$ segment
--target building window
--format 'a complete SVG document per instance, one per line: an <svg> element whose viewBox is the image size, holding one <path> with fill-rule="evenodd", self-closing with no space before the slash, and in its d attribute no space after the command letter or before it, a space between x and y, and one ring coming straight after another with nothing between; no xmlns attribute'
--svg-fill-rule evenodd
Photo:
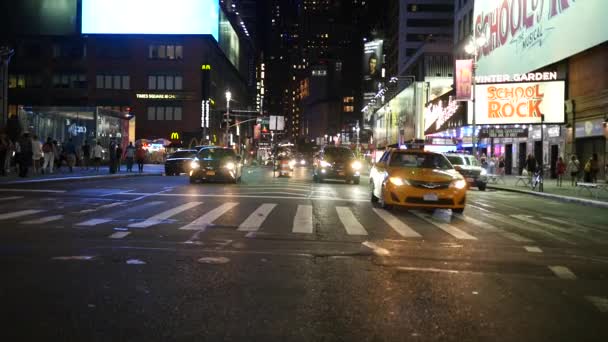
<svg viewBox="0 0 608 342"><path fill-rule="evenodd" d="M63 42L59 43L54 43L52 46L52 54L53 58L64 58L81 59L86 57L86 44L79 42Z"/></svg>
<svg viewBox="0 0 608 342"><path fill-rule="evenodd" d="M350 113L354 112L354 106L350 105L348 106L344 106L343 110L344 112L348 112Z"/></svg>
<svg viewBox="0 0 608 342"><path fill-rule="evenodd" d="M130 89L130 76L126 75L115 74L103 75L96 75L96 85L97 89L107 89L126 90Z"/></svg>
<svg viewBox="0 0 608 342"><path fill-rule="evenodd" d="M183 77L180 75L148 75L148 90L183 90Z"/></svg>
<svg viewBox="0 0 608 342"><path fill-rule="evenodd" d="M32 74L10 74L8 78L9 82L8 83L8 88L38 88L42 87L42 80L41 76Z"/></svg>
<svg viewBox="0 0 608 342"><path fill-rule="evenodd" d="M175 60L179 60L183 59L183 45L149 45L149 49L148 58L151 59Z"/></svg>
<svg viewBox="0 0 608 342"><path fill-rule="evenodd" d="M182 107L176 106L152 106L148 108L148 121L182 121Z"/></svg>
<svg viewBox="0 0 608 342"><path fill-rule="evenodd" d="M52 78L53 88L78 88L82 89L87 87L86 76L85 74L67 74L61 73L63 74L54 74Z"/></svg>

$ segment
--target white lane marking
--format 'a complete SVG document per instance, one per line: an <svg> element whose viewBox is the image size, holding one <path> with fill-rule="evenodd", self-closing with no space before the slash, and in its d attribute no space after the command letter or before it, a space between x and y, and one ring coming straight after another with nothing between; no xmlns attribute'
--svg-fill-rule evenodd
<svg viewBox="0 0 608 342"><path fill-rule="evenodd" d="M97 219L92 219L75 224L78 226L94 226L106 223L111 221L113 220L108 218L100 219L99 219L95 218Z"/></svg>
<svg viewBox="0 0 608 342"><path fill-rule="evenodd" d="M153 216L141 222L131 224L127 227L132 228L147 228L161 223L165 220L180 213L193 208L203 203L201 202L189 202L184 204L163 212Z"/></svg>
<svg viewBox="0 0 608 342"><path fill-rule="evenodd" d="M478 205L480 205L487 208L494 209L495 209L495 207L491 205L484 202L478 201L473 202Z"/></svg>
<svg viewBox="0 0 608 342"><path fill-rule="evenodd" d="M100 210L114 207L126 203L124 202L112 202L114 203L105 204L93 209L85 209L78 212L80 213L87 213L94 212Z"/></svg>
<svg viewBox="0 0 608 342"><path fill-rule="evenodd" d="M457 274L461 272L457 270L442 269L434 268L408 267L402 266L401 267L397 267L398 270L407 271L432 272L430 273L444 273Z"/></svg>
<svg viewBox="0 0 608 342"><path fill-rule="evenodd" d="M129 196L127 195L143 196L136 199L147 197L178 197L201 198L209 197L214 198L226 198L230 199L245 198L276 199L295 200L301 201L304 197L286 196L264 196L252 195L226 194L178 194L170 193L172 194L160 193L131 193L127 194L117 194L115 195ZM363 202L368 203L370 199L342 198L326 196L311 196L305 198L309 200L340 201L345 202Z"/></svg>
<svg viewBox="0 0 608 342"><path fill-rule="evenodd" d="M53 260L60 260L64 261L73 260L84 260L86 261L91 260L95 258L95 256L89 256L83 255L81 256L61 256L50 258Z"/></svg>
<svg viewBox="0 0 608 342"><path fill-rule="evenodd" d="M22 224L33 225L38 224L42 224L55 221L60 220L65 216L62 215L52 215L54 216L49 216L38 219L31 220L27 221L21 222Z"/></svg>
<svg viewBox="0 0 608 342"><path fill-rule="evenodd" d="M467 207L474 208L481 211L486 212L490 212L489 210L484 208L480 207L467 203Z"/></svg>
<svg viewBox="0 0 608 342"><path fill-rule="evenodd" d="M560 232L566 234L572 235L594 241L596 241L597 237L592 238L584 235L576 234L576 232L572 230L566 229L559 227L554 224L550 224L534 219L533 216L527 215L510 215L510 216L522 221L536 225L545 228ZM580 230L578 231L584 233L589 230Z"/></svg>
<svg viewBox="0 0 608 342"><path fill-rule="evenodd" d="M608 313L608 298L601 297L595 296L586 296L585 298L595 306L600 312L604 313Z"/></svg>
<svg viewBox="0 0 608 342"><path fill-rule="evenodd" d="M336 207L337 214L345 229L348 235L369 235L365 229L359 222L354 215L350 208L346 207Z"/></svg>
<svg viewBox="0 0 608 342"><path fill-rule="evenodd" d="M391 214L387 211L382 209L374 208L373 207L373 211L381 218L394 230L403 237L410 238L421 238L422 236L407 225Z"/></svg>
<svg viewBox="0 0 608 342"><path fill-rule="evenodd" d="M313 234L313 210L312 205L298 205L296 214L294 218L292 232L297 233Z"/></svg>
<svg viewBox="0 0 608 342"><path fill-rule="evenodd" d="M533 242L533 240L527 238L515 233L505 231L489 223L480 221L466 215L460 214L453 214L454 216L485 230L493 231L507 238L517 242Z"/></svg>
<svg viewBox="0 0 608 342"><path fill-rule="evenodd" d="M447 233L458 239L467 240L477 240L477 238L471 235L452 225L444 223L438 222L432 219L421 213L411 211L411 213L416 216L425 221L437 227Z"/></svg>
<svg viewBox="0 0 608 342"><path fill-rule="evenodd" d="M263 223L277 204L271 203L264 203L259 207L239 226L238 231L244 231L251 232L258 231Z"/></svg>
<svg viewBox="0 0 608 342"><path fill-rule="evenodd" d="M540 230L524 225L522 225L503 215L486 212L483 212L482 215L489 218L514 227L520 229L539 234L543 234L556 240L559 241L570 244L576 244L568 240L560 237L552 233L545 230Z"/></svg>
<svg viewBox="0 0 608 342"><path fill-rule="evenodd" d="M24 197L22 196L12 196L8 197L0 198L0 201L9 201L14 200L21 199Z"/></svg>
<svg viewBox="0 0 608 342"><path fill-rule="evenodd" d="M524 246L524 248L527 252L534 253L543 253L542 249L538 247L534 246Z"/></svg>
<svg viewBox="0 0 608 342"><path fill-rule="evenodd" d="M68 191L64 190L54 190L34 189L22 189L4 188L0 188L0 192L23 192L42 193L65 193Z"/></svg>
<svg viewBox="0 0 608 342"><path fill-rule="evenodd" d="M114 239L121 239L131 234L131 232L126 232L122 231L124 232L116 232L110 235L109 238Z"/></svg>
<svg viewBox="0 0 608 342"><path fill-rule="evenodd" d="M232 202L227 202L205 214L188 224L178 229L181 230L196 230L203 231L214 221L227 212L233 208L238 205L238 203Z"/></svg>
<svg viewBox="0 0 608 342"><path fill-rule="evenodd" d="M570 280L574 280L577 278L576 276L571 270L564 266L548 266L551 271L558 277L562 279Z"/></svg>
<svg viewBox="0 0 608 342"><path fill-rule="evenodd" d="M381 256L386 256L390 254L390 253L387 249L380 247L374 243L372 242L366 241L362 243L362 245L371 249L372 249L375 254Z"/></svg>
<svg viewBox="0 0 608 342"><path fill-rule="evenodd" d="M10 213L0 214L0 220L3 220L16 218L24 216L36 214L45 211L43 210L36 210L30 209L28 210L24 210L12 212Z"/></svg>

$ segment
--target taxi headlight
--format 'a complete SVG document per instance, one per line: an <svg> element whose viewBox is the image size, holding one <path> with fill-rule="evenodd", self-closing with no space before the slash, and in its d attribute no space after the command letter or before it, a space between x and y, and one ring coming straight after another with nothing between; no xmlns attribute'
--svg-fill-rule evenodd
<svg viewBox="0 0 608 342"><path fill-rule="evenodd" d="M300 165L306 165L306 160L302 159L300 162Z"/></svg>
<svg viewBox="0 0 608 342"><path fill-rule="evenodd" d="M351 166L354 170L360 170L362 166L361 162L359 161L354 161Z"/></svg>
<svg viewBox="0 0 608 342"><path fill-rule="evenodd" d="M229 170L231 171L235 169L235 164L233 162L230 162L226 163L224 167Z"/></svg>
<svg viewBox="0 0 608 342"><path fill-rule="evenodd" d="M409 182L406 180L400 177L389 177L389 183L390 181L393 185L398 186L409 185Z"/></svg>
<svg viewBox="0 0 608 342"><path fill-rule="evenodd" d="M331 164L330 163L325 161L321 161L320 163L321 167L331 167Z"/></svg>
<svg viewBox="0 0 608 342"><path fill-rule="evenodd" d="M296 162L295 160L290 160L289 162L289 166L292 168L295 166Z"/></svg>
<svg viewBox="0 0 608 342"><path fill-rule="evenodd" d="M467 184L467 183L465 180L461 179L459 180L452 181L451 186L457 189L462 189L466 188Z"/></svg>
<svg viewBox="0 0 608 342"><path fill-rule="evenodd" d="M200 164L199 164L198 160L194 160L192 161L191 161L190 165L191 169L198 169L200 168Z"/></svg>
<svg viewBox="0 0 608 342"><path fill-rule="evenodd" d="M485 176L483 175L487 175L487 170L483 168L482 167L480 174L480 175Z"/></svg>

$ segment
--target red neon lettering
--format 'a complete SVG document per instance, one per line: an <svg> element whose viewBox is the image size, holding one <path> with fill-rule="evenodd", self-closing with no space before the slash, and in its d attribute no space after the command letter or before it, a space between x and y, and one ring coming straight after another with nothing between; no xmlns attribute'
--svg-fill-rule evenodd
<svg viewBox="0 0 608 342"><path fill-rule="evenodd" d="M569 8L570 4L569 5L569 0L550 0L550 13L549 17L552 18Z"/></svg>
<svg viewBox="0 0 608 342"><path fill-rule="evenodd" d="M500 44L501 46L506 44L508 38L509 28L509 21L510 23L509 14L509 4L508 0L504 0L498 12L498 17L497 19L499 36L500 40Z"/></svg>
<svg viewBox="0 0 608 342"><path fill-rule="evenodd" d="M528 9L528 5L531 0L524 0L523 3L523 16L522 20L525 27L528 28L532 27L534 24L534 19L533 12L530 13ZM533 9L537 6L532 5Z"/></svg>
<svg viewBox="0 0 608 342"><path fill-rule="evenodd" d="M511 4L510 13L510 22L511 36L514 37L518 34L517 33L521 27L522 21L522 0L513 0ZM515 9L517 9L518 13L514 13ZM517 2L517 4L515 7L515 2ZM515 20L517 20L517 22L515 25Z"/></svg>

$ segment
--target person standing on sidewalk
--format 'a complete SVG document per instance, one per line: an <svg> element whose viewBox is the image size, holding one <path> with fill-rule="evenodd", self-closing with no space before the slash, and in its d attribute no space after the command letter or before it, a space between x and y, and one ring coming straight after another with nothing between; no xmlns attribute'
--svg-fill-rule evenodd
<svg viewBox="0 0 608 342"><path fill-rule="evenodd" d="M117 144L116 153L116 164L117 172L120 172L121 167L121 163L123 155L123 150L120 144Z"/></svg>
<svg viewBox="0 0 608 342"><path fill-rule="evenodd" d="M116 143L114 138L112 138L108 147L109 163L109 173L112 174L116 173Z"/></svg>
<svg viewBox="0 0 608 342"><path fill-rule="evenodd" d="M42 144L39 139L37 135L33 135L32 140L32 147L33 169L33 174L43 173L42 172L41 166L42 166L41 160L43 157Z"/></svg>
<svg viewBox="0 0 608 342"><path fill-rule="evenodd" d="M561 187L562 186L563 176L566 170L566 165L564 162L562 157L560 156L557 161L556 164L557 185L559 187Z"/></svg>
<svg viewBox="0 0 608 342"><path fill-rule="evenodd" d="M525 169L527 172L528 177L532 178L535 172L536 172L537 164L537 163L535 159L532 154L528 154L525 165Z"/></svg>
<svg viewBox="0 0 608 342"><path fill-rule="evenodd" d="M138 145L136 152L136 155L135 155L138 166L138 172L141 173L143 172L144 165L146 154L146 152L141 145Z"/></svg>
<svg viewBox="0 0 608 342"><path fill-rule="evenodd" d="M590 174L591 182L596 183L597 183L597 176L599 172L600 169L599 164L598 155L597 153L593 153L591 158L590 161L591 165L590 166Z"/></svg>
<svg viewBox="0 0 608 342"><path fill-rule="evenodd" d="M580 162L577 158L576 155L572 155L567 167L567 172L570 174L571 178L571 186L576 186L578 181L579 176L581 167Z"/></svg>
<svg viewBox="0 0 608 342"><path fill-rule="evenodd" d="M92 153L94 165L94 168L98 173L101 162L103 153L103 149L100 142L98 141L94 146L92 150Z"/></svg>
<svg viewBox="0 0 608 342"><path fill-rule="evenodd" d="M132 172L132 171L135 155L136 150L132 142L130 142L126 149L125 154L127 172Z"/></svg>
<svg viewBox="0 0 608 342"><path fill-rule="evenodd" d="M86 171L87 170L89 169L90 159L91 150L90 145L89 145L87 140L85 140L84 143L81 148L82 152L83 160L83 165Z"/></svg>
<svg viewBox="0 0 608 342"><path fill-rule="evenodd" d="M76 158L76 148L73 142L72 138L69 138L67 143L65 145L64 151L67 164L68 164L69 172L72 173L73 171L73 167L75 166Z"/></svg>
<svg viewBox="0 0 608 342"><path fill-rule="evenodd" d="M42 151L44 155L44 162L41 170L43 174L48 167L48 172L52 174L53 172L53 167L55 158L54 153L54 149L53 142L51 138L52 137L48 137L45 143L42 147Z"/></svg>
<svg viewBox="0 0 608 342"><path fill-rule="evenodd" d="M28 169L31 165L32 161L32 141L28 133L24 133L18 141L19 145L19 177L27 177Z"/></svg>

